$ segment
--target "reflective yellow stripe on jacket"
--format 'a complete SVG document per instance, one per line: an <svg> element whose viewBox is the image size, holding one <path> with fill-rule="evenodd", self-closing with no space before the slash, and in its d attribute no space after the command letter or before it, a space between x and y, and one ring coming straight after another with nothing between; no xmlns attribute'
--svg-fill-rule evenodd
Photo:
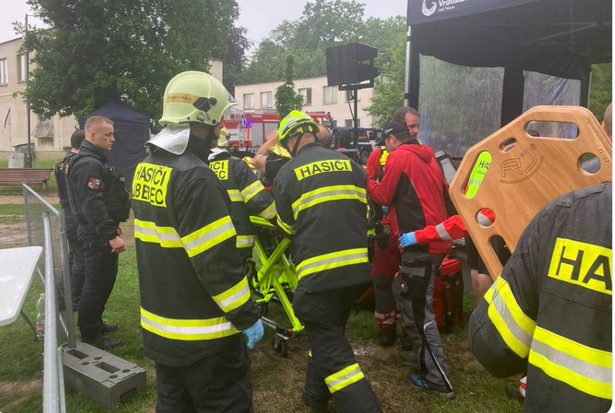
<svg viewBox="0 0 615 413"><path fill-rule="evenodd" d="M354 383L355 383L364 378L364 375L361 370L359 365L355 363L325 378L325 382L328 387L330 392L333 393L343 389Z"/></svg>
<svg viewBox="0 0 615 413"><path fill-rule="evenodd" d="M263 185L260 181L255 181L242 190L241 191L241 195L243 196L244 200L246 203L259 193L265 189Z"/></svg>
<svg viewBox="0 0 615 413"><path fill-rule="evenodd" d="M163 248L185 248L189 257L193 257L236 235L236 232L231 220L230 216L225 216L212 223L201 228L192 233L180 238L175 229L171 227L158 226L156 223L135 219L135 238L139 239L144 242L157 243Z"/></svg>
<svg viewBox="0 0 615 413"><path fill-rule="evenodd" d="M145 242L161 244L159 245L163 248L183 248L184 246L179 235L173 227L158 226L153 222L143 221L135 218L134 222L135 228L135 238Z"/></svg>
<svg viewBox="0 0 615 413"><path fill-rule="evenodd" d="M592 348L544 329L538 326L535 330L529 358L529 363L543 370L546 375L563 382L580 391L593 396L608 399L612 399L612 353Z"/></svg>
<svg viewBox="0 0 615 413"><path fill-rule="evenodd" d="M276 217L277 211L275 206L275 202L272 202L266 209L258 214L261 217L268 220L271 220Z"/></svg>
<svg viewBox="0 0 615 413"><path fill-rule="evenodd" d="M252 235L237 235L236 248L250 248L254 246L256 240L256 236Z"/></svg>
<svg viewBox="0 0 615 413"><path fill-rule="evenodd" d="M231 202L243 202L243 198L241 195L240 191L235 189L231 189L227 190Z"/></svg>
<svg viewBox="0 0 615 413"><path fill-rule="evenodd" d="M297 220L299 212L321 203L340 200L357 200L366 204L367 204L366 193L366 189L351 185L336 185L324 187L302 194L300 198L292 204L294 219Z"/></svg>
<svg viewBox="0 0 615 413"><path fill-rule="evenodd" d="M522 358L526 358L529 354L530 346L536 325L535 321L525 315L516 300L509 285L502 277L498 277L495 282L485 295L485 298L489 304L488 315L490 319L509 348Z"/></svg>
<svg viewBox="0 0 615 413"><path fill-rule="evenodd" d="M295 226L293 225L289 225L282 221L279 215L277 217L277 222L280 227L281 228L288 234L292 236L293 235L295 234Z"/></svg>
<svg viewBox="0 0 615 413"><path fill-rule="evenodd" d="M141 308L141 327L152 333L169 339L189 341L210 340L230 336L240 332L224 317L197 320L193 319L172 319L156 315Z"/></svg>
<svg viewBox="0 0 615 413"><path fill-rule="evenodd" d="M238 308L250 299L250 291L246 276L241 281L229 289L217 295L212 297L221 309L226 313Z"/></svg>
<svg viewBox="0 0 615 413"><path fill-rule="evenodd" d="M368 262L367 252L367 248L357 248L346 250L338 251L310 258L303 261L297 266L297 274L298 280L308 275L315 273L350 265Z"/></svg>

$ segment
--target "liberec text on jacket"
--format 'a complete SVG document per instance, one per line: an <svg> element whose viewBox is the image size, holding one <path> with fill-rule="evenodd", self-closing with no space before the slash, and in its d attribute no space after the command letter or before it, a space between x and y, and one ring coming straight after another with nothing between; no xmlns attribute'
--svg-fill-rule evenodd
<svg viewBox="0 0 615 413"><path fill-rule="evenodd" d="M168 184L172 170L172 168L146 163L140 163L137 167L134 177L132 191L134 200L146 202L158 207L166 207L166 197Z"/></svg>

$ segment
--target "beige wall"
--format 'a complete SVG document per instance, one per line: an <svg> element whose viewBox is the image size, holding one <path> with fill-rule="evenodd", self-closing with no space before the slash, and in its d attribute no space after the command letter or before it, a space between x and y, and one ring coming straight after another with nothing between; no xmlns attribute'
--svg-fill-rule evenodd
<svg viewBox="0 0 615 413"><path fill-rule="evenodd" d="M0 44L0 60L6 59L7 65L7 84L0 84L0 158L6 159L9 153L14 151L14 145L27 144L27 114L26 105L20 96L13 97L13 93L23 90L26 85L25 81L19 81L18 74L19 65L18 52L22 42L21 37ZM45 123L40 123L37 115L31 112L30 116L31 132L31 141L34 145L34 150L40 153L40 157L52 157L61 156L64 147L70 146L70 136L78 125L76 120L73 116L62 118L56 116ZM41 135L45 137L36 137Z"/></svg>
<svg viewBox="0 0 615 413"><path fill-rule="evenodd" d="M339 91L335 85L333 95L336 99L336 103L324 103L324 89L327 84L327 77L321 77L298 79L294 81L296 90L311 88L312 92L311 100L311 104L304 104L303 111L320 111L329 112L338 126L342 127L346 126L346 121L350 121L352 118L348 103L346 100L346 91ZM270 83L261 83L245 85L240 85L235 87L235 98L240 106L247 112L252 112L275 111L275 89L280 86L283 82L272 82ZM371 127L375 122L374 118L365 112L364 108L370 105L373 94L373 88L359 89L358 115L359 121L361 127ZM261 93L271 93L271 103L268 107L264 107L261 103ZM246 107L245 95L252 94L252 106ZM351 102L352 110L354 110L354 102Z"/></svg>

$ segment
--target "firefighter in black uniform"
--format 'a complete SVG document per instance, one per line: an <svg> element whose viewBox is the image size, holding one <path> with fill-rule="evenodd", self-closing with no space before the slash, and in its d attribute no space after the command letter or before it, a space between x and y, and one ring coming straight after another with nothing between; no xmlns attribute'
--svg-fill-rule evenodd
<svg viewBox="0 0 615 413"><path fill-rule="evenodd" d="M263 337L263 326L251 297L250 291L236 247L236 232L229 214L231 202L223 185L206 163L213 142L218 138L222 114L236 102L217 79L203 72L189 71L178 74L168 83L164 96L163 114L160 122L165 128L148 143L148 155L136 168L132 186L137 259L139 275L141 307L141 325L146 355L155 361L157 377L158 411L252 412L252 393L247 350ZM249 338L247 346L241 331Z"/></svg>
<svg viewBox="0 0 615 413"><path fill-rule="evenodd" d="M108 161L106 152L110 151L115 140L113 123L110 119L100 116L92 116L85 123L85 139L78 154L69 165L68 182L74 210L79 220L78 235L80 247L84 256L85 270L85 279L79 305L78 324L83 341L102 349L109 349L121 344L121 340L107 338L103 335L117 330L117 324L105 324L102 317L105 306L114 286L118 269L118 254L127 249L118 224L128 218L130 203L127 193L114 170L106 165Z"/></svg>
<svg viewBox="0 0 615 413"><path fill-rule="evenodd" d="M71 136L71 151L65 156L63 160L55 165L54 172L57 184L57 188L60 204L64 215L66 236L69 248L69 269L71 284L71 295L74 312L77 310L85 277L85 265L83 261L83 254L79 248L78 237L78 218L72 212L67 186L68 166L73 158L79 153L80 147L85 137L85 130L79 129L74 132Z"/></svg>
<svg viewBox="0 0 615 413"><path fill-rule="evenodd" d="M237 233L237 248L243 261L252 257L252 251L256 238L256 230L250 221L250 214L269 220L275 219L276 213L275 205L272 195L265 188L254 172L250 168L246 162L234 156L226 149L227 141L225 134L226 130L223 128L220 138L213 141L212 152L209 156L209 166L214 172L227 190L231 203L231 213Z"/></svg>
<svg viewBox="0 0 615 413"><path fill-rule="evenodd" d="M360 291L357 287L370 281L367 251L367 218L366 175L361 167L342 154L323 148L317 140L318 125L308 116L298 111L293 111L281 121L279 129L280 142L294 157L281 168L274 181L274 192L279 226L293 238L293 256L297 266L298 286L294 296L293 305L297 316L305 326L311 351L303 396L304 402L315 412L327 412L327 403L331 396L341 412L381 412L380 408L373 392L354 356L352 348L346 338L344 330L353 303Z"/></svg>
<svg viewBox="0 0 615 413"><path fill-rule="evenodd" d="M505 266L501 275L487 292L482 302L472 314L470 321L470 349L477 359L495 376L504 377L527 370L527 383L525 412L609 412L612 400L612 184L608 183L571 192L548 204L532 221L521 236L514 253Z"/></svg>

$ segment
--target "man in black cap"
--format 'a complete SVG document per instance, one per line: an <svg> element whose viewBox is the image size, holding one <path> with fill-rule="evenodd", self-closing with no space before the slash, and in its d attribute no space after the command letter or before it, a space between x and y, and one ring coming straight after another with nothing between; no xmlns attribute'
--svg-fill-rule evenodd
<svg viewBox="0 0 615 413"><path fill-rule="evenodd" d="M368 193L370 198L380 205L388 206L388 216L393 236L397 237L406 232L424 228L427 225L437 225L455 213L448 194L448 186L441 169L430 147L421 145L415 134L408 129L407 122L393 119L385 128L383 135L378 144L383 145L390 154L386 161L386 170L379 184L371 175L368 181ZM444 241L421 246L416 245L403 248L401 252L401 269L392 286L393 293L407 329L419 334L410 334L417 356L418 366L427 373L425 375L411 374L409 379L414 386L427 391L433 392L446 398L452 398L454 394L449 378L448 366L444 358L441 341L432 309L434 277L445 255L450 252L451 242Z"/></svg>

